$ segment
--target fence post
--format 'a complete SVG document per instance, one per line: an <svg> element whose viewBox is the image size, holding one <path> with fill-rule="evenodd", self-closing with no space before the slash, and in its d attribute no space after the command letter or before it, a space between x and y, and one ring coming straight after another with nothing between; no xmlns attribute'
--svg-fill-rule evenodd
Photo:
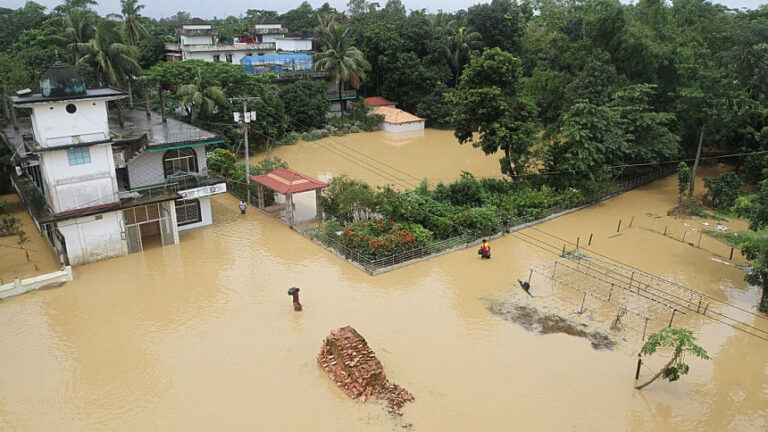
<svg viewBox="0 0 768 432"><path fill-rule="evenodd" d="M621 219L620 218L617 228L617 233L620 232L621 223L622 223Z"/></svg>
<svg viewBox="0 0 768 432"><path fill-rule="evenodd" d="M593 237L593 233L591 233L589 238L588 245L588 246L592 244L591 243Z"/></svg>

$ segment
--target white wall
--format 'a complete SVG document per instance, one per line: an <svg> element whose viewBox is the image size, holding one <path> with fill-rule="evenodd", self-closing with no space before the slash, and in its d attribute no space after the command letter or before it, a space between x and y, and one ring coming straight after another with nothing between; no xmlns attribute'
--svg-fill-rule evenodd
<svg viewBox="0 0 768 432"><path fill-rule="evenodd" d="M75 142L71 137L76 135L81 137L81 141L88 142L108 139L109 134L106 101L82 101L61 102L34 106L32 117L35 137L43 148L66 144L71 144ZM68 104L74 104L78 110L71 114L67 112L65 108Z"/></svg>
<svg viewBox="0 0 768 432"><path fill-rule="evenodd" d="M198 59L210 62L214 62L213 55L219 55L221 63L227 63L227 55L233 55L232 64L240 65L240 60L248 54L257 55L260 53L265 53L270 52L267 50L245 49L241 50L211 51L196 51L194 52L184 51L184 60L191 59Z"/></svg>
<svg viewBox="0 0 768 432"><path fill-rule="evenodd" d="M121 210L99 215L79 218L57 223L58 227L65 239L70 265L80 265L112 257L128 254L127 242L121 236L123 216Z"/></svg>
<svg viewBox="0 0 768 432"><path fill-rule="evenodd" d="M209 35L191 36L182 35L180 38L182 45L199 45L212 44L213 40L212 36Z"/></svg>
<svg viewBox="0 0 768 432"><path fill-rule="evenodd" d="M208 225L212 224L212 214L210 202L210 197L199 197L201 216L201 222L192 224L188 224L184 225L178 227L178 231L184 231Z"/></svg>
<svg viewBox="0 0 768 432"><path fill-rule="evenodd" d="M279 51L312 51L312 40L304 39L276 39L276 49Z"/></svg>
<svg viewBox="0 0 768 432"><path fill-rule="evenodd" d="M407 132L414 131L423 130L425 125L425 120L412 122L396 124L386 122L382 122L380 128L386 131L391 132Z"/></svg>
<svg viewBox="0 0 768 432"><path fill-rule="evenodd" d="M91 207L118 202L117 194L118 190L111 144L99 144L88 147L91 159L90 163L70 166L66 149L42 153L41 161L43 180L46 186L49 204L54 213L60 213L80 208Z"/></svg>
<svg viewBox="0 0 768 432"><path fill-rule="evenodd" d="M132 188L161 184L165 182L163 166L163 157L165 151L152 152L146 151L127 164L130 186ZM190 147L188 148L196 152L198 165L198 173L206 173L206 167L205 146Z"/></svg>

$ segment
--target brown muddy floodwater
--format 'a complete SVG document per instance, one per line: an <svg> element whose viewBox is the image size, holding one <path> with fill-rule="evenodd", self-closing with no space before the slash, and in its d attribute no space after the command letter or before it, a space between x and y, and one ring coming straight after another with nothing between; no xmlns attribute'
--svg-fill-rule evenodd
<svg viewBox="0 0 768 432"><path fill-rule="evenodd" d="M616 336L622 342L612 350L594 350L588 340L560 333L539 335L488 311L487 302L513 300L522 294L516 279L526 279L530 266L552 262L556 256L521 233L553 243L542 232L574 240L594 233L591 249L753 311L760 293L743 282L744 273L733 266L711 261L718 247L697 249L654 232L665 224L683 230L683 221L664 216L675 198L675 178L669 178L592 207L493 241L493 260L481 261L474 249L460 251L371 278L280 223L253 210L241 218L235 197L224 195L213 197L214 226L182 234L180 244L75 268L75 280L58 289L31 293L0 302L0 430L232 430L393 431L410 422L419 431L595 430L765 430L768 426L768 343L727 327L691 318L687 323L713 358L710 362L691 360L691 373L676 383L656 382L641 392L632 389L639 339L631 330ZM416 401L405 405L403 418L393 418L377 403L362 404L347 397L330 381L315 359L329 330L350 324L365 337L391 379L411 391ZM530 303L551 309L573 310L579 298L534 279ZM287 288L300 286L304 312L294 313ZM453 171L464 168L462 161L434 155L421 165L452 164ZM634 224L616 236L616 222L634 216ZM600 319L600 306L587 302L585 311ZM664 364L663 356L650 361L651 368ZM347 166L340 160L337 169L343 172Z"/></svg>

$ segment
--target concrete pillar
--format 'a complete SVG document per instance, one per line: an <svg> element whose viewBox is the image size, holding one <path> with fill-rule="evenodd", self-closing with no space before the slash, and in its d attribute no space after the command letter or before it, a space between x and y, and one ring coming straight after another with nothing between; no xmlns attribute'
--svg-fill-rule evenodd
<svg viewBox="0 0 768 432"><path fill-rule="evenodd" d="M258 208L263 210L264 206L264 194L263 187L260 183L258 186L258 193L257 191L258 199Z"/></svg>
<svg viewBox="0 0 768 432"><path fill-rule="evenodd" d="M322 191L322 189L317 189L316 191L315 189L316 201L316 218L321 221L322 221L323 217L323 213L321 205Z"/></svg>
<svg viewBox="0 0 768 432"><path fill-rule="evenodd" d="M294 223L294 205L293 201L292 194L288 194L287 193L286 198L288 213L288 221L289 225L293 225Z"/></svg>

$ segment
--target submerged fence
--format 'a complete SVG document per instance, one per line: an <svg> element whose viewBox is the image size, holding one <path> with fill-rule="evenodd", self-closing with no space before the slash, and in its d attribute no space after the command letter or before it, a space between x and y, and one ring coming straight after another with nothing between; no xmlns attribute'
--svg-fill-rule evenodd
<svg viewBox="0 0 768 432"><path fill-rule="evenodd" d="M635 177L615 184L603 190L590 194L577 203L569 205L558 205L539 211L534 214L504 220L491 231L496 235L486 233L466 232L462 234L448 239L431 242L424 246L386 256L372 256L350 248L338 241L338 236L326 234L320 226L293 226L292 228L306 237L325 247L333 253L345 259L362 270L374 275L398 268L430 257L436 256L456 250L463 249L476 244L483 238L497 236L558 214L582 208L604 200L667 176L675 172L676 167L671 165L656 170L647 174Z"/></svg>

